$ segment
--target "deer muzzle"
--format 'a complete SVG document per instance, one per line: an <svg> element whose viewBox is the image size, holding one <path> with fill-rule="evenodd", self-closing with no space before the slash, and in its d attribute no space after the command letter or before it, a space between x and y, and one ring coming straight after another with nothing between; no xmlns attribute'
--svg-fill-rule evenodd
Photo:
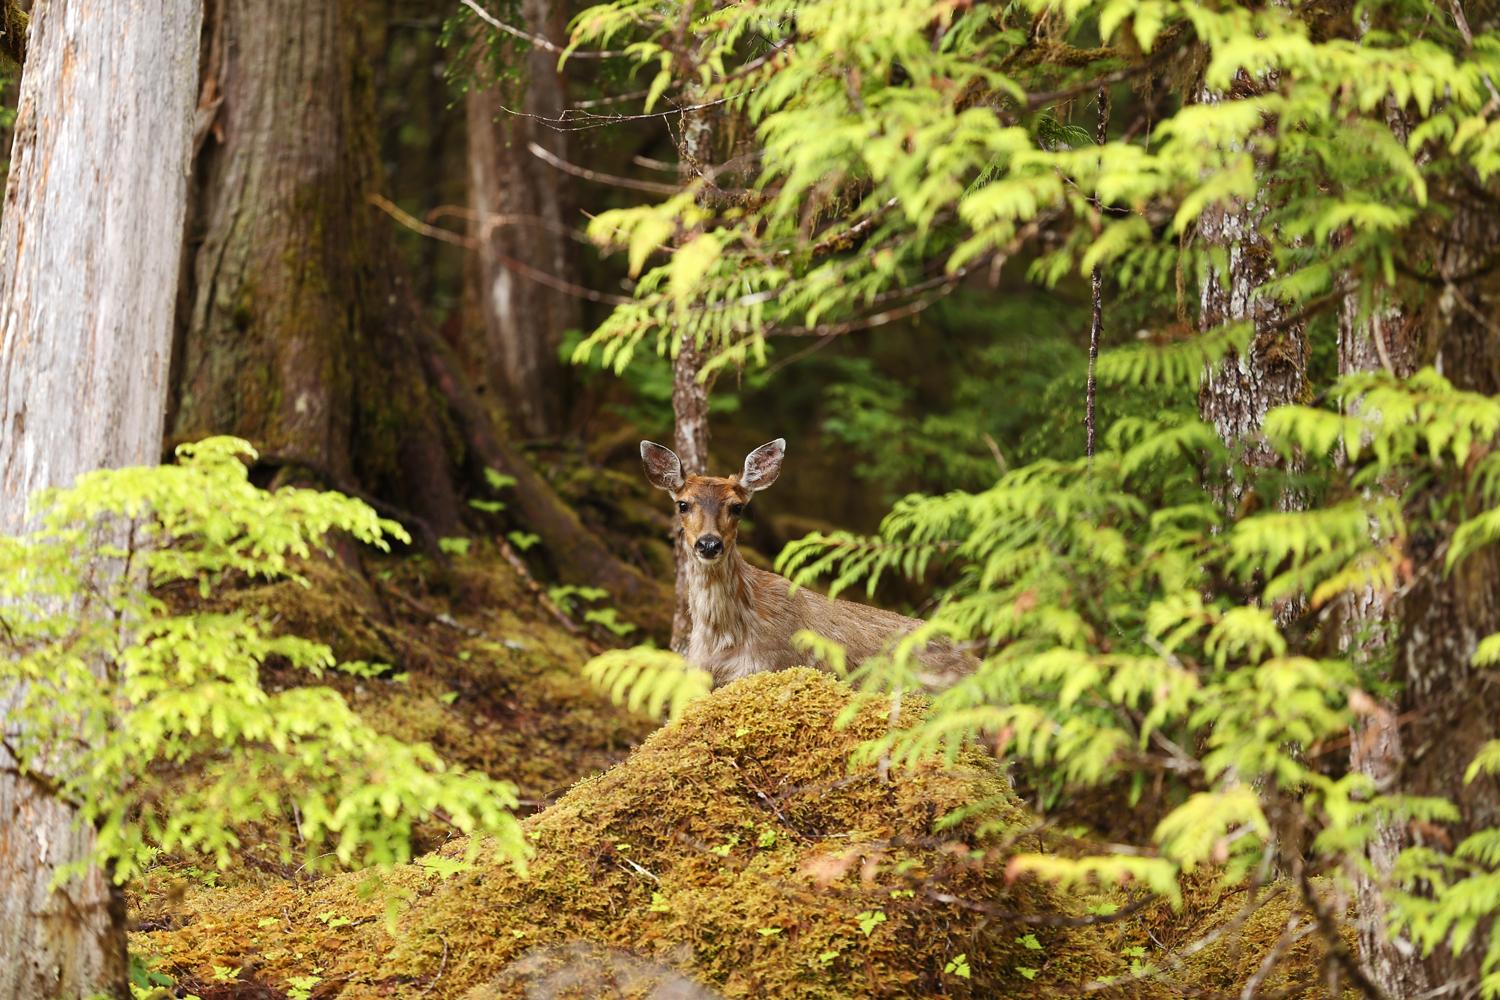
<svg viewBox="0 0 1500 1000"><path fill-rule="evenodd" d="M715 535L704 535L697 540L694 547L696 553L701 559L710 560L718 558L724 551L724 545L722 539Z"/></svg>

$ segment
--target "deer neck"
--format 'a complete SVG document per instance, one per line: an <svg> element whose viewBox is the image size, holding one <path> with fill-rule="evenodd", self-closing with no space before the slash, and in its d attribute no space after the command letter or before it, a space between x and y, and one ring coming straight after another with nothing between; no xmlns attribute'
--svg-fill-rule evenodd
<svg viewBox="0 0 1500 1000"><path fill-rule="evenodd" d="M685 561L692 629L690 646L695 657L748 645L754 622L754 602L749 569L735 546L729 546L722 559L714 563L705 563L691 556Z"/></svg>

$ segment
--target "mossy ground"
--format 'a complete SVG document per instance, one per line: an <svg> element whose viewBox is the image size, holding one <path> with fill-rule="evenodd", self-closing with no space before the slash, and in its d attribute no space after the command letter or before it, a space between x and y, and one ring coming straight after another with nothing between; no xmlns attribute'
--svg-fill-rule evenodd
<svg viewBox="0 0 1500 1000"><path fill-rule="evenodd" d="M288 628L329 641L342 657L391 663L399 678L335 681L368 720L387 731L436 746L450 759L517 782L524 798L539 805L577 784L524 823L533 854L525 875L433 825L423 831L434 854L382 874L379 887L359 872L315 878L277 862L251 838L233 870L217 875L200 858L167 858L132 890L132 950L204 1000L357 997L516 998L571 953L560 947L580 941L651 960L700 981L723 997L1112 996L1236 995L1287 926L1296 895L1284 892L1156 983L1131 979L1132 960L1151 961L1239 918L1245 895L1204 872L1187 881L1181 910L1159 903L1116 925L1072 927L1047 924L1127 896L1118 886L1083 894L1006 876L1011 853L1049 848L991 757L970 751L949 767L932 760L911 771L850 764L858 746L889 727L889 702L869 698L844 728L833 722L858 696L826 675L804 670L748 678L693 705L681 720L662 729L614 707L579 677L584 647L541 611L507 567L478 550L444 574L428 559L366 559L367 592L333 565L313 568L311 591L285 584L237 592L236 603L261 603ZM1312 934L1299 940L1265 982L1273 990L1316 978L1322 949ZM963 822L945 828L942 817L978 803ZM301 682L271 668L267 684ZM908 697L903 719L924 711Z"/></svg>

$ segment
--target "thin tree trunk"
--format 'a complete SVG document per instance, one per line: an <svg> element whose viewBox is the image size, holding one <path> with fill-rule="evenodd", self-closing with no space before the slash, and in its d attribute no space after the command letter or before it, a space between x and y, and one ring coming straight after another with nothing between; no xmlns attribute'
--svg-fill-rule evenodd
<svg viewBox="0 0 1500 1000"><path fill-rule="evenodd" d="M1383 888L1389 881L1397 856L1405 845L1404 822L1399 818L1379 823L1366 853L1375 876L1354 872L1359 958L1367 976L1389 997L1417 996L1431 987L1410 938L1392 938L1387 929L1388 908ZM1361 320L1354 296L1345 300L1339 318L1339 374L1386 369L1404 378L1413 370L1411 344L1402 334L1401 312L1383 307ZM1400 770L1403 750L1396 703L1383 701L1361 716L1351 728L1350 768L1369 777L1379 791L1393 791ZM1391 595L1369 586L1345 596L1340 640L1341 652L1357 662L1366 663L1387 653L1393 611Z"/></svg>
<svg viewBox="0 0 1500 1000"><path fill-rule="evenodd" d="M698 378L707 355L685 335L679 342L673 364L674 449L681 460L684 475L708 475L709 409L710 384ZM712 127L705 111L684 114L678 141L679 154L686 177L701 175L708 166L712 151ZM694 558L679 527L674 533L676 580L671 649L686 656L692 627L688 598L688 560ZM687 87L683 95L683 104L690 107L699 103L697 88Z"/></svg>
<svg viewBox="0 0 1500 1000"><path fill-rule="evenodd" d="M177 440L230 432L280 456L306 459L410 509L445 534L457 532L459 511L441 418L427 391L414 338L422 319L384 216L377 217L367 200L382 182L373 132L373 97L359 51L360 0L210 0L210 35L200 103L200 135L188 236L190 252L179 320L180 346L170 433Z"/></svg>
<svg viewBox="0 0 1500 1000"><path fill-rule="evenodd" d="M704 353L690 340L684 339L673 362L673 385L672 400L675 420L674 449L681 460L684 475L708 475L708 428L709 388L697 379L704 360ZM694 558L681 531L677 530L674 536L674 549L676 578L671 649L686 656L692 625L688 596L690 586L688 575L691 569L688 560Z"/></svg>
<svg viewBox="0 0 1500 1000"><path fill-rule="evenodd" d="M576 201L569 176L534 157L527 147L533 141L560 158L567 159L566 134L506 110L520 103L525 114L556 119L567 106L566 89L555 55L533 45L527 56L524 100L508 92L516 89L499 82L471 90L468 97L469 153L471 203L476 213L475 236L503 255L530 263L561 279L575 281L576 254L571 240L563 233L577 224ZM567 374L557 355L564 331L582 324L579 300L508 270L490 253L479 256L479 299L484 328L482 369L476 382L498 392L516 430L531 438L558 437L566 431ZM561 33L552 30L550 5L544 0L523 0L526 29L542 37ZM532 215L536 221L496 224L502 215Z"/></svg>
<svg viewBox="0 0 1500 1000"><path fill-rule="evenodd" d="M196 87L201 6L190 0L55 0L35 11L21 92L0 242L0 531L22 530L27 496L41 487L69 485L79 472L159 461ZM98 867L49 891L57 867L87 859L93 849L93 830L73 828L73 811L13 772L14 761L0 748L0 995L15 1000L128 994L123 895Z"/></svg>

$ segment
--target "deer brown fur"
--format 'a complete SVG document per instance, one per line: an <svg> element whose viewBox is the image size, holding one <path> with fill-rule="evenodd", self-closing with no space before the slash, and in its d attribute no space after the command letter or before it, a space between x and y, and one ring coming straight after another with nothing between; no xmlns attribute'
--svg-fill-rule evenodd
<svg viewBox="0 0 1500 1000"><path fill-rule="evenodd" d="M805 629L844 645L850 665L883 651L891 642L922 624L920 620L859 604L828 598L802 587L793 592L786 578L747 564L736 545L739 522L754 493L771 486L778 477L785 452L785 439L777 439L750 452L740 473L726 478L684 475L677 454L657 443L641 441L641 456L649 482L670 494L676 504L678 529L689 552L686 576L692 626L687 659L712 673L716 686L759 672L780 670L805 664L809 658L792 644L792 636ZM938 686L970 671L971 659L945 644L932 643L916 657L930 677L929 686Z"/></svg>

